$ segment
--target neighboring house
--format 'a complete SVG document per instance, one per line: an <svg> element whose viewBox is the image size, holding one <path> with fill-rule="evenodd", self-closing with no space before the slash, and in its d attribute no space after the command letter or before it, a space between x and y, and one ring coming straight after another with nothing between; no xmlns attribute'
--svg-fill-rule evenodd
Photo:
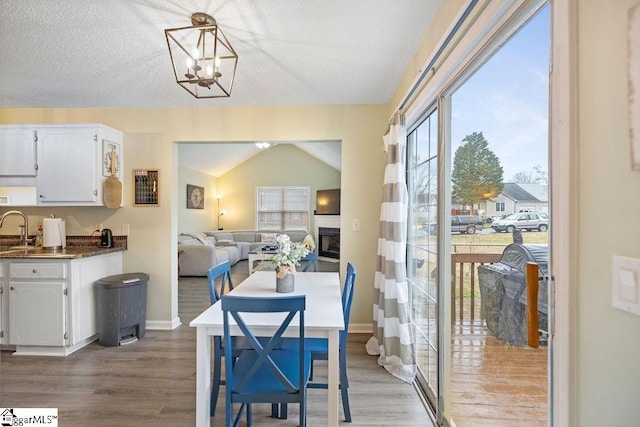
<svg viewBox="0 0 640 427"><path fill-rule="evenodd" d="M505 183L503 190L496 198L486 201L484 216L489 217L501 216L522 211L535 211L548 213L549 202L548 199L548 190L546 185L535 183Z"/></svg>
<svg viewBox="0 0 640 427"><path fill-rule="evenodd" d="M548 189L546 185L535 183L505 183L502 192L496 197L478 205L474 205L474 209L470 210L468 205L466 206L461 204L457 201L453 199L451 214L454 215L477 214L484 218L489 217L493 217L506 215L523 211L536 211L548 213Z"/></svg>

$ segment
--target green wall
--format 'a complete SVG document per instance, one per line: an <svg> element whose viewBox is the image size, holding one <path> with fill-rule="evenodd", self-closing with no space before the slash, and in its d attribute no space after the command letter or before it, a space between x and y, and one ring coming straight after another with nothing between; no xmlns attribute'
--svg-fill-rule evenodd
<svg viewBox="0 0 640 427"><path fill-rule="evenodd" d="M218 178L218 192L224 194L221 204L221 209L225 211L222 221L225 229L254 229L256 225L256 186L310 186L310 211L311 215L309 227L310 231L314 230L313 217L313 210L315 206L315 197L317 189L340 188L341 182L341 173L302 150L291 144L280 144L262 151Z"/></svg>

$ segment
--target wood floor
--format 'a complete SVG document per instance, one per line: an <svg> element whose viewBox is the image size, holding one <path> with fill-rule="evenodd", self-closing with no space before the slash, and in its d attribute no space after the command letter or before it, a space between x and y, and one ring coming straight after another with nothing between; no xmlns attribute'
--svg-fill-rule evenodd
<svg viewBox="0 0 640 427"><path fill-rule="evenodd" d="M60 427L112 426L195 426L195 329L188 326L189 322L210 304L205 278L181 278L179 285L179 315L183 325L172 331L148 331L143 340L122 347L102 347L96 342L65 358L16 356L7 351L0 352L0 407L57 407ZM419 427L432 426L426 410L413 387L394 378L377 365L376 358L366 354L364 345L369 335L349 334L349 356L350 394L353 426L394 426ZM310 389L308 403L308 425L312 427L325 425L326 391ZM258 405L254 410L254 425L259 426L297 426L296 405L290 405L288 421L270 419L268 405ZM248 273L247 262L243 261L235 265L232 272L234 283L239 283ZM224 425L224 395L218 401L218 415L210 420L213 427ZM320 262L320 271L335 269L338 264ZM318 363L315 374L320 376L327 368Z"/></svg>

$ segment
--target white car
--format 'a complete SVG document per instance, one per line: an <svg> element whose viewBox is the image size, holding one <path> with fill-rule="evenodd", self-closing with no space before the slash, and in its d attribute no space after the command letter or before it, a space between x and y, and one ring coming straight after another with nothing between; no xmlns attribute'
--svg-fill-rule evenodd
<svg viewBox="0 0 640 427"><path fill-rule="evenodd" d="M543 232L547 231L549 227L549 220L547 215L543 213L533 212L523 212L510 215L502 219L492 222L491 227L498 232L505 232L512 233L515 229L522 230L535 231L535 230Z"/></svg>

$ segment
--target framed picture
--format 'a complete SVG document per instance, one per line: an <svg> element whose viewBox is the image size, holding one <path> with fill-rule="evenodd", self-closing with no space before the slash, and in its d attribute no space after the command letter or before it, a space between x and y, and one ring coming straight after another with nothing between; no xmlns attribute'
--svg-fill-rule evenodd
<svg viewBox="0 0 640 427"><path fill-rule="evenodd" d="M186 194L187 202L187 209L204 209L204 187L187 184L187 190Z"/></svg>
<svg viewBox="0 0 640 427"><path fill-rule="evenodd" d="M114 172L117 177L121 178L120 170L121 168L120 160L121 158L121 148L120 144L103 139L102 144L102 175L106 177L111 176L111 164L112 154L113 152L114 164Z"/></svg>
<svg viewBox="0 0 640 427"><path fill-rule="evenodd" d="M133 169L133 206L159 206L160 197L159 196L159 170L155 169Z"/></svg>

